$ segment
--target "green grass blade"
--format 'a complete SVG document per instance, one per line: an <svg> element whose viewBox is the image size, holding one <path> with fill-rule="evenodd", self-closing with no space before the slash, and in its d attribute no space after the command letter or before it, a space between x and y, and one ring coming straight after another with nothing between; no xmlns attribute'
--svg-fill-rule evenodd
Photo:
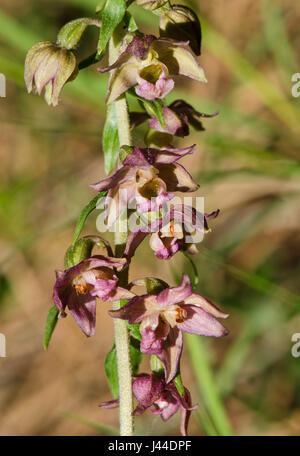
<svg viewBox="0 0 300 456"><path fill-rule="evenodd" d="M96 430L102 434L112 436L117 436L119 435L119 431L115 428L99 423L92 421L78 415L70 413L65 413L64 416L66 418L87 426L92 429Z"/></svg>
<svg viewBox="0 0 300 456"><path fill-rule="evenodd" d="M207 358L203 340L198 336L187 334L185 336L185 341L187 345L191 361L196 378L198 386L200 392L208 412L211 417L220 436L228 436L233 434L233 431L217 389L214 379L214 376Z"/></svg>

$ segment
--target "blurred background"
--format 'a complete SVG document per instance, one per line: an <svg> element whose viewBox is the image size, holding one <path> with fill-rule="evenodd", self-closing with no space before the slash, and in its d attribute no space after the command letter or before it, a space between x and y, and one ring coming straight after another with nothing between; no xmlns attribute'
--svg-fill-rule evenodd
<svg viewBox="0 0 300 456"><path fill-rule="evenodd" d="M205 130L180 142L181 146L197 143L198 152L184 162L201 185L198 195L205 197L206 212L221 208L220 216L209 224L212 230L199 246L199 254L194 257L200 276L197 291L211 299L232 316L225 322L231 334L222 340L209 340L199 337L187 337L184 354L182 376L199 408L192 416L190 430L191 435L300 435L300 359L292 356L292 335L300 332L299 262L300 182L299 177L300 99L291 97L292 75L300 71L300 5L294 0L206 0L182 2L198 10L203 25L203 46L200 61L205 70L208 81L206 85L180 79L168 100L183 98L202 112L220 111L219 117L204 120ZM77 216L83 207L95 195L88 186L104 177L101 135L105 114L104 97L108 77L96 73L97 65L81 72L76 80L64 88L60 105L56 108L49 108L41 97L27 94L23 83L23 66L26 51L37 41L55 41L58 28L71 19L93 14L98 0L0 0L0 72L7 77L7 95L0 99L1 142L0 147L0 332L6 336L7 358L0 358L0 435L95 435L113 434L118 425L117 410L101 410L97 404L111 398L103 367L105 356L112 344L113 328L107 305L98 304L96 336L89 340L81 333L71 317L59 321L47 353L42 346L45 319L50 306L55 269L63 269L63 255L71 241ZM147 241L138 253L131 271L131 278L157 275L172 284L183 271L192 273L189 263L179 253L169 262L155 260ZM137 433L143 435L178 435L178 416L163 425L159 417L148 413L137 419ZM146 32L157 33L157 17L132 6L138 25ZM78 54L80 59L89 55L96 44L97 30L87 30ZM96 211L88 220L84 233L96 233ZM136 134L139 142L144 134L142 127ZM147 359L142 368L148 369Z"/></svg>

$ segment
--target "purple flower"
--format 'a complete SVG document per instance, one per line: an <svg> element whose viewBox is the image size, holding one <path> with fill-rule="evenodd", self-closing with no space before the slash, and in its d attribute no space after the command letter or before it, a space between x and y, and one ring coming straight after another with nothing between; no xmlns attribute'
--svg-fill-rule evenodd
<svg viewBox="0 0 300 456"><path fill-rule="evenodd" d="M167 382L171 381L177 373L179 361L181 356L183 339L182 334L184 332L200 335L219 337L226 335L229 331L215 318L227 318L228 314L223 313L207 299L200 295L193 292L189 277L184 273L181 284L177 287L168 288L162 291L158 295L148 294L132 298L125 306L118 310L110 311L110 316L127 320L131 324L141 323L140 330L142 338L141 347L141 352L146 353L154 354L158 356L164 365Z"/></svg>
<svg viewBox="0 0 300 456"><path fill-rule="evenodd" d="M198 252L195 241L202 242L202 235L209 231L207 223L207 219L218 217L219 210L215 211L210 214L202 214L192 207L181 204L170 207L170 212L160 220L150 224L148 228L144 227L140 228L129 235L124 253L124 256L130 260L134 254L136 249L148 234L151 234L150 241L150 246L154 251L157 258L167 260L171 258L174 254L180 250L184 250L193 255ZM194 242L187 242L187 239L192 240ZM200 233L200 240L198 237Z"/></svg>
<svg viewBox="0 0 300 456"><path fill-rule="evenodd" d="M141 414L148 410L153 413L161 415L162 419L165 421L172 417L180 409L181 420L180 418L180 431L183 436L187 436L187 429L191 411L197 408L197 406L192 406L190 392L185 388L184 396L181 396L173 382L167 383L157 375L140 374L135 378L133 385L133 393L139 403L134 412L136 416Z"/></svg>
<svg viewBox="0 0 300 456"><path fill-rule="evenodd" d="M126 157L121 168L117 170L115 174L108 178L92 185L95 190L100 191L108 190L105 205L105 216L108 226L111 226L127 206L132 207L131 203L136 202L138 211L141 213L159 210L165 202L174 197L172 192L177 191L191 192L196 190L198 186L183 166L178 164L178 160L184 156L194 152L195 146L182 149L170 149L160 150L148 148L142 149L135 147L133 153Z"/></svg>
<svg viewBox="0 0 300 456"><path fill-rule="evenodd" d="M174 88L174 82L171 76L182 75L186 76L201 82L206 82L204 71L198 63L194 55L190 50L187 43L164 39L158 39L151 35L146 35L142 37L136 35L131 42L114 64L105 68L99 69L100 73L115 69L115 70L110 80L106 100L108 104L112 103L121 95L129 89L137 85L135 90L138 95L148 100L153 100L159 98L163 98Z"/></svg>
<svg viewBox="0 0 300 456"><path fill-rule="evenodd" d="M126 259L120 259L99 255L84 260L75 266L65 271L56 271L56 281L53 292L53 301L60 311L62 316L66 316L65 311L67 307L73 317L86 336L93 336L95 332L96 312L96 297L104 301L116 301L130 298L134 295L127 290L118 286L118 278L113 268L122 268L126 263Z"/></svg>

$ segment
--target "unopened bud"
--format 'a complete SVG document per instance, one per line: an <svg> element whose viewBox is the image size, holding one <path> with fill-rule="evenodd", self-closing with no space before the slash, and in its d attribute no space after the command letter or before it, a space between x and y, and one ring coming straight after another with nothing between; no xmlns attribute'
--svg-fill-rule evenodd
<svg viewBox="0 0 300 456"><path fill-rule="evenodd" d="M40 42L35 45L28 51L25 62L25 66L24 77L26 86L29 93L32 91L40 95L45 89L45 100L50 105L56 106L59 101L59 96L62 89L66 82L74 79L78 73L78 69L75 56L72 51L63 48L51 42Z"/></svg>
<svg viewBox="0 0 300 456"><path fill-rule="evenodd" d="M77 241L76 243L71 245L66 252L64 260L65 266L65 270L76 265L82 261L86 259L91 257L94 247L97 246L102 248L104 247L107 251L107 253L112 253L108 249L109 244L98 236L85 236Z"/></svg>
<svg viewBox="0 0 300 456"><path fill-rule="evenodd" d="M177 41L188 41L191 48L196 55L200 55L201 51L201 38L202 38L200 21L192 9L181 5L172 5L170 10L160 17L160 24L159 22L161 36L164 37L171 38Z"/></svg>

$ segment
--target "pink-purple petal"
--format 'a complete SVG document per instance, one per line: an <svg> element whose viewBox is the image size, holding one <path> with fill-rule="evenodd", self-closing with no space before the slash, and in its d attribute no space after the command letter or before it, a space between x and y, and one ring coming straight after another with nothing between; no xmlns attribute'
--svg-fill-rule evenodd
<svg viewBox="0 0 300 456"><path fill-rule="evenodd" d="M183 274L181 284L177 287L171 287L166 289L159 293L157 297L157 301L159 305L164 306L169 306L183 301L187 298L192 294L192 288L190 280L187 274Z"/></svg>
<svg viewBox="0 0 300 456"><path fill-rule="evenodd" d="M192 334L201 335L207 336L220 337L224 336L228 334L228 330L213 316L211 314L196 306L185 305L182 306L187 313L187 316L183 323L178 323L177 326L179 330Z"/></svg>

